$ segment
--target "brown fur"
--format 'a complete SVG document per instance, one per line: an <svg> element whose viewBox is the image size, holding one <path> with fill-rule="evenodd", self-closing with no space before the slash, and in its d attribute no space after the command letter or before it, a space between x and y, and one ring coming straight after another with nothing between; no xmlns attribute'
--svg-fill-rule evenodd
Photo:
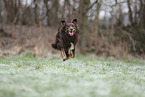
<svg viewBox="0 0 145 97"><path fill-rule="evenodd" d="M71 58L75 57L75 47L78 41L78 37L80 33L80 29L77 23L77 19L73 19L72 23L66 23L65 20L63 20L61 21L62 25L59 27L58 32L56 36L56 40L54 44L52 44L52 47L55 49L57 49L61 51L61 53L63 60L64 61L70 58L68 57L72 57ZM74 46L74 47L73 49L69 49L72 48L72 47Z"/></svg>

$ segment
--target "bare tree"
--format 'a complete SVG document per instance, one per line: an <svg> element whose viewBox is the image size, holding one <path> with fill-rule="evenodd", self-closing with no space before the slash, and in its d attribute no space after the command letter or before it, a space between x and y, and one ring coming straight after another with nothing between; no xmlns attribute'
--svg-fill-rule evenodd
<svg viewBox="0 0 145 97"><path fill-rule="evenodd" d="M35 0L33 0L34 8L34 20L37 25L39 23L38 10L38 4L36 3L39 3Z"/></svg>
<svg viewBox="0 0 145 97"><path fill-rule="evenodd" d="M7 14L7 22L9 23L13 23L11 22L16 23L18 20L19 14L19 10L21 6L21 1L19 0L3 0L4 4Z"/></svg>
<svg viewBox="0 0 145 97"><path fill-rule="evenodd" d="M139 13L140 17L140 24L145 27L145 0L139 0L140 2L140 9Z"/></svg>
<svg viewBox="0 0 145 97"><path fill-rule="evenodd" d="M0 23L2 23L2 18L1 11L2 13L2 8L0 5L0 18ZM0 4L1 5L2 5L2 1L0 0Z"/></svg>
<svg viewBox="0 0 145 97"><path fill-rule="evenodd" d="M88 26L87 27L88 21L88 15L87 15L89 10L93 8L96 3L97 5L98 0L95 1L94 3L90 4L90 0L87 0L83 1L85 0L80 0L80 6L79 10L80 8L81 18L81 38L80 42L81 40L80 46L81 44L81 50L85 50L86 44L86 38Z"/></svg>
<svg viewBox="0 0 145 97"><path fill-rule="evenodd" d="M101 2L97 2L97 13L96 18L95 22L96 20L96 25L94 26L96 26L95 39L95 54L97 54L98 50L98 36L99 26L98 28L99 24L99 16L102 0Z"/></svg>
<svg viewBox="0 0 145 97"><path fill-rule="evenodd" d="M128 7L129 11L129 19L131 24L133 25L133 18L131 6L130 0L127 0Z"/></svg>

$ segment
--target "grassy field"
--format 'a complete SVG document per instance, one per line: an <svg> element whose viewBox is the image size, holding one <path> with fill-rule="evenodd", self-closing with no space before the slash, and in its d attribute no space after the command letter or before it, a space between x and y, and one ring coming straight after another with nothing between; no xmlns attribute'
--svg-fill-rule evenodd
<svg viewBox="0 0 145 97"><path fill-rule="evenodd" d="M78 55L73 59L64 62L59 58L37 58L31 57L31 55L30 55L25 54L14 57L0 58L0 97L145 97L145 65L144 61L122 61L102 59L97 58L93 56L86 56Z"/></svg>

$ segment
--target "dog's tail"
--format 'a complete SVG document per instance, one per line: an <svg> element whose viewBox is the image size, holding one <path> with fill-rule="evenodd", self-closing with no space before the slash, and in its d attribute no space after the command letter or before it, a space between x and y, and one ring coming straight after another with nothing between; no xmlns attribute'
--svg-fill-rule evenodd
<svg viewBox="0 0 145 97"><path fill-rule="evenodd" d="M52 47L55 49L57 49L57 45L56 44L52 44Z"/></svg>

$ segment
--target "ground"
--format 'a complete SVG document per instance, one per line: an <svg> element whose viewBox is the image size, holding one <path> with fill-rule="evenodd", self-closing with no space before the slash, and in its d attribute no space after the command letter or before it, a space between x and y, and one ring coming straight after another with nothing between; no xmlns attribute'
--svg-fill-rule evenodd
<svg viewBox="0 0 145 97"><path fill-rule="evenodd" d="M78 55L73 59L68 60L64 62L58 57L46 58L36 58L28 54L22 54L18 56L10 57L0 58L0 97L145 97L145 65L144 61L135 60L133 61L124 61L111 59L111 60L100 58L98 58L93 55L89 55L85 56L81 55Z"/></svg>

